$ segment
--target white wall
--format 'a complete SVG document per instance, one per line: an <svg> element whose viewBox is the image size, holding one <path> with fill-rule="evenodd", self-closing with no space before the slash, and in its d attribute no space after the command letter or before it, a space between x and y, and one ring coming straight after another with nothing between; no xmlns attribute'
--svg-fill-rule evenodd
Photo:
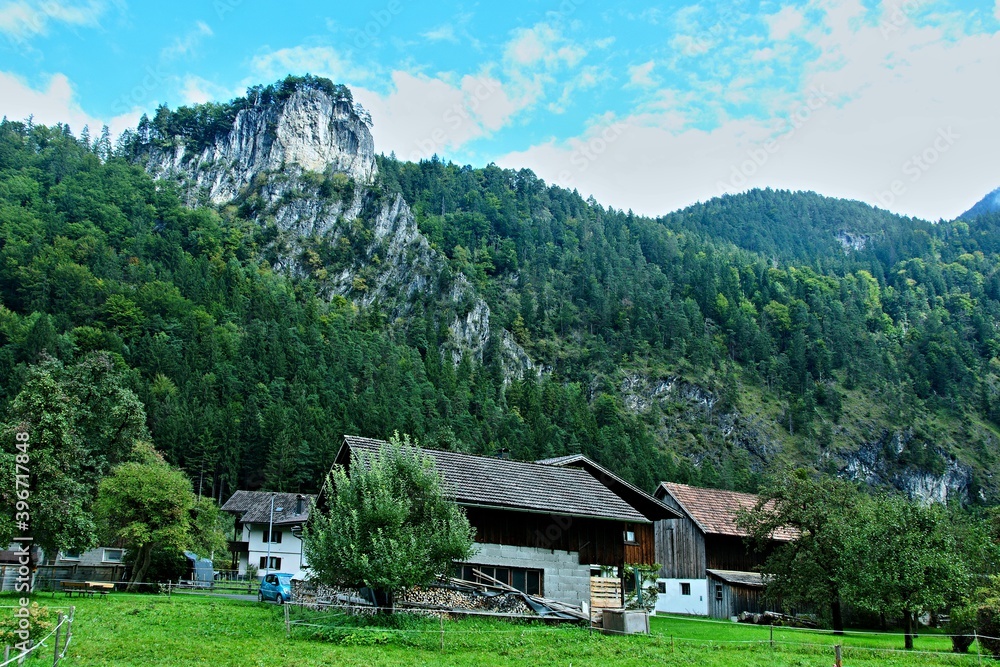
<svg viewBox="0 0 1000 667"><path fill-rule="evenodd" d="M288 525L274 527L275 532L281 531L281 543L270 543L270 557L281 558L281 564L280 571L294 573L302 568L302 543L300 538L295 536ZM243 541L248 542L248 563L258 567L260 563L260 558L268 555L268 543L264 541L264 535L268 528L268 524L246 524L243 528ZM244 574L246 566L241 558L240 567ZM263 577L265 573L263 569L258 572L258 577Z"/></svg>
<svg viewBox="0 0 1000 667"><path fill-rule="evenodd" d="M655 607L656 612L707 616L709 612L708 583L706 579L669 579L659 578L656 583L665 585L666 593L659 593L657 599ZM690 584L691 595L682 595L681 583Z"/></svg>

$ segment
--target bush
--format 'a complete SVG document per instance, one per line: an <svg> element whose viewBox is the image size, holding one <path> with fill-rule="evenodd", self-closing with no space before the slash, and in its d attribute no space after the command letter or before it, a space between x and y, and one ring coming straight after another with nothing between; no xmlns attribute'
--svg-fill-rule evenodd
<svg viewBox="0 0 1000 667"><path fill-rule="evenodd" d="M32 645L47 635L56 624L56 614L47 607L42 607L36 602L32 602L29 607L29 640ZM13 646L24 641L16 632L20 621L11 613L5 613L0 620L0 643L5 646Z"/></svg>
<svg viewBox="0 0 1000 667"><path fill-rule="evenodd" d="M982 647L991 653L995 659L1000 660L1000 639L994 639L1000 636L1000 577L993 577L990 584L979 591L980 597L976 604L976 618L980 643Z"/></svg>
<svg viewBox="0 0 1000 667"><path fill-rule="evenodd" d="M974 606L955 607L951 611L947 631L951 636L954 653L966 653L973 642L976 629L976 610Z"/></svg>
<svg viewBox="0 0 1000 667"><path fill-rule="evenodd" d="M654 610L658 594L658 589L656 578L660 565L627 565L626 570L628 577L626 582L625 609L644 609L650 612ZM642 596L641 603L637 594L635 579L639 575Z"/></svg>

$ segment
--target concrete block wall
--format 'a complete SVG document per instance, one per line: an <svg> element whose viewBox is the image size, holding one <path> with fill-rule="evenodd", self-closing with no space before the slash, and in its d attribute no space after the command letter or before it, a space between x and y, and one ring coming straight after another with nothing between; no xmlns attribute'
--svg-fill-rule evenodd
<svg viewBox="0 0 1000 667"><path fill-rule="evenodd" d="M476 564L543 570L543 596L549 598L578 606L585 602L590 605L590 565L580 564L578 552L554 550L535 547L523 547L504 545L475 543L476 553L465 562Z"/></svg>

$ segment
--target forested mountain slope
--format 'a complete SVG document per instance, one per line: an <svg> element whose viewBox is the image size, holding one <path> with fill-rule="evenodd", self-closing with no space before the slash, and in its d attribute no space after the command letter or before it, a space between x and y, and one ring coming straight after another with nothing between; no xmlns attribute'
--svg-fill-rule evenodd
<svg viewBox="0 0 1000 667"><path fill-rule="evenodd" d="M0 410L20 391L28 369L52 355L70 379L80 363L102 352L116 362L106 371L140 397L154 444L216 498L236 487L315 490L344 432L385 438L395 430L412 433L425 444L489 454L504 446L523 459L581 451L647 488L664 479L753 490L763 474L789 464L896 486L921 497L994 502L1000 416L1000 294L998 216L933 224L810 193L759 191L714 200L654 220L611 209L540 181L528 170L476 169L430 160L415 165L372 154L367 120L344 88L310 77L257 88L233 103L160 111L111 150L75 139L67 129L3 122L0 137ZM319 118L329 123L319 148L298 140Z"/></svg>

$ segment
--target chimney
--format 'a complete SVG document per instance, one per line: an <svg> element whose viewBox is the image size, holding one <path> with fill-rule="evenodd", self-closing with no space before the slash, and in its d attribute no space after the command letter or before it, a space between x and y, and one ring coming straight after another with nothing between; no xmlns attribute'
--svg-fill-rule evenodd
<svg viewBox="0 0 1000 667"><path fill-rule="evenodd" d="M510 456L509 449L505 448L501 448L497 457L502 460L509 460Z"/></svg>
<svg viewBox="0 0 1000 667"><path fill-rule="evenodd" d="M301 494L297 494L296 499L296 505L295 514L301 515L303 512L304 496Z"/></svg>

